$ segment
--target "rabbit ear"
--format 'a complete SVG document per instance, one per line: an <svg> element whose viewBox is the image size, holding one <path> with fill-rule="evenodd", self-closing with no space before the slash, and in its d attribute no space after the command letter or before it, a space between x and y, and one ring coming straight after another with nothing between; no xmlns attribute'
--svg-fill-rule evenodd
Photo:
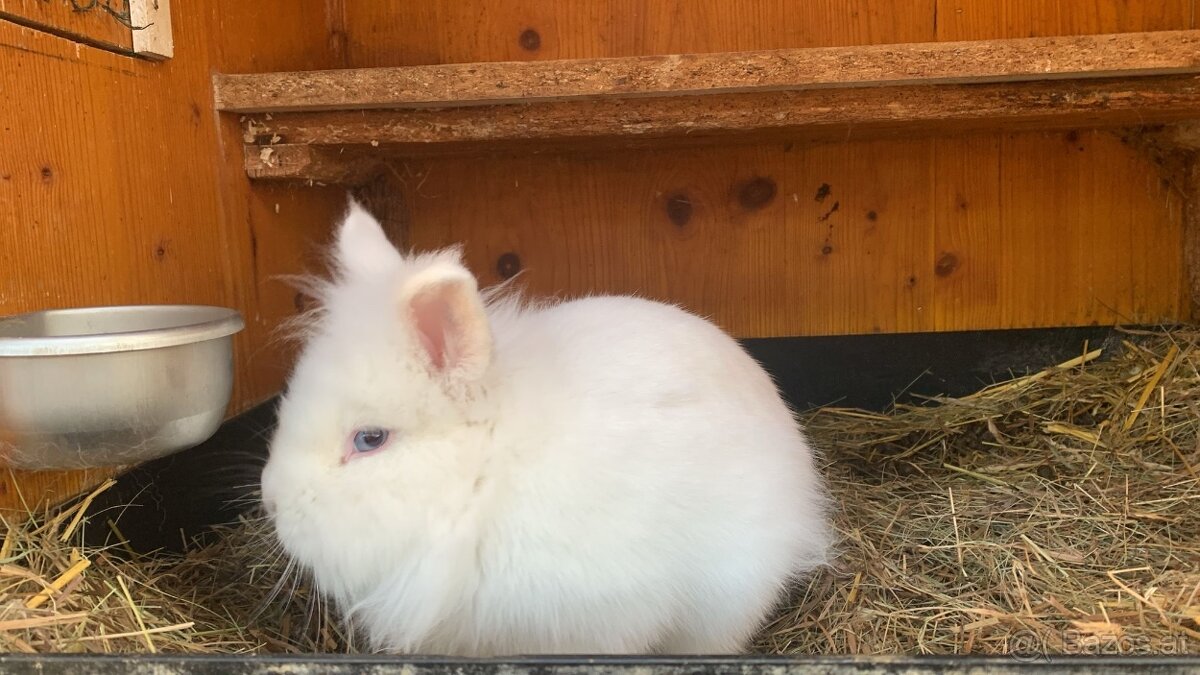
<svg viewBox="0 0 1200 675"><path fill-rule="evenodd" d="M377 272L395 269L401 261L400 254L387 238L380 223L356 200L350 198L347 212L337 234L335 251L337 262L344 272L348 274Z"/></svg>
<svg viewBox="0 0 1200 675"><path fill-rule="evenodd" d="M492 350L492 336L483 301L473 275L462 265L448 260L440 260L410 278L403 286L401 292L401 305L404 318L416 335L421 357L432 373L444 376L449 381L462 384L476 381L482 377L490 363Z"/></svg>

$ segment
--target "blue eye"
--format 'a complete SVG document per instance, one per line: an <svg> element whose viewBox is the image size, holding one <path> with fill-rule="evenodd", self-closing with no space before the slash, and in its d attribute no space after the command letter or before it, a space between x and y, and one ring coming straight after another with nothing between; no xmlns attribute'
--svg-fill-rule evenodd
<svg viewBox="0 0 1200 675"><path fill-rule="evenodd" d="M363 453L371 452L382 448L387 442L390 434L387 430L375 428L368 428L357 431L354 436L352 441L354 452Z"/></svg>

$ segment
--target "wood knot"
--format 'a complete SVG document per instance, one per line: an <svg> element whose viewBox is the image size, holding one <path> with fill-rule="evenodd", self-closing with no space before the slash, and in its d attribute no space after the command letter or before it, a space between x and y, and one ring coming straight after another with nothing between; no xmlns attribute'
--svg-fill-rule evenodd
<svg viewBox="0 0 1200 675"><path fill-rule="evenodd" d="M528 28L520 33L518 40L520 46L527 51L537 51L541 45L541 38L539 33L532 28Z"/></svg>
<svg viewBox="0 0 1200 675"><path fill-rule="evenodd" d="M691 201L686 194L681 193L677 193L668 197L665 204L665 208L668 219L678 227L682 228L687 225L691 218L693 213L693 206Z"/></svg>
<svg viewBox="0 0 1200 675"><path fill-rule="evenodd" d="M822 183L819 187L814 198L816 202L822 202L831 195L832 189L830 185L826 183Z"/></svg>
<svg viewBox="0 0 1200 675"><path fill-rule="evenodd" d="M774 180L768 177L756 177L741 184L738 190L738 200L741 206L747 210L755 210L763 208L773 200L777 193L777 186Z"/></svg>
<svg viewBox="0 0 1200 675"><path fill-rule="evenodd" d="M935 264L935 274L940 277L947 277L958 269L960 263L956 255L950 252L945 252L939 256Z"/></svg>
<svg viewBox="0 0 1200 675"><path fill-rule="evenodd" d="M876 211L870 209L866 215L867 220L874 222L878 220L878 215Z"/></svg>
<svg viewBox="0 0 1200 675"><path fill-rule="evenodd" d="M53 172L52 168L48 165L41 167L40 173L41 177L43 183L51 183L53 180Z"/></svg>
<svg viewBox="0 0 1200 675"><path fill-rule="evenodd" d="M512 252L508 252L503 254L498 258L496 268L497 272L501 278L506 280L515 276L521 269L521 261L518 255Z"/></svg>

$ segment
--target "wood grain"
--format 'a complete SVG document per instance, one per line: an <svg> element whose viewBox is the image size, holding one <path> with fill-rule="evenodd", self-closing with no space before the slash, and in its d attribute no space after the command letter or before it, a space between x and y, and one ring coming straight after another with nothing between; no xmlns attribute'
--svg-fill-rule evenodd
<svg viewBox="0 0 1200 675"><path fill-rule="evenodd" d="M242 3L226 0L205 5L173 3L176 57L157 63L80 45L76 42L0 20L0 90L10 94L0 109L0 303L0 315L53 307L157 302L214 304L238 308L248 325L235 341L236 381L230 413L238 412L277 393L290 361L290 348L274 332L280 320L296 313L295 292L272 276L313 267L315 247L327 239L330 223L343 203L343 192L312 188L250 187L245 175L237 120L221 120L211 109L210 72L221 67L243 70L324 67L338 64L326 47L325 7L323 1ZM69 497L110 471L0 474L0 509L21 507L20 493L29 504Z"/></svg>
<svg viewBox="0 0 1200 675"><path fill-rule="evenodd" d="M411 244L420 249L465 240L470 263L488 284L501 280L506 261L516 260L531 291L539 295L623 292L676 301L714 318L737 335L787 335L803 326L839 334L893 329L920 330L931 326L924 313L926 284L908 285L908 278L924 272L912 263L929 254L928 232L899 226L924 198L930 170L928 146L910 142L908 152L876 157L869 152L887 146L828 146L801 152L772 147L635 153L597 166L593 157L495 159L486 167L441 160L406 164L397 171L405 180L412 221L424 226L410 229ZM560 218L565 211L585 206L599 228ZM886 196L874 186L885 176L905 188ZM460 186L469 184L487 199L460 199ZM849 275L863 275L863 284L839 283Z"/></svg>
<svg viewBox="0 0 1200 675"><path fill-rule="evenodd" d="M1182 283L1179 202L1143 162L1099 168L1092 159L1120 142L1110 135L1069 133L797 147L769 146L636 152L622 155L492 158L485 163L443 158L410 161L398 166L410 211L410 244L421 250L465 241L469 263L486 283L496 283L516 267L533 294L571 296L597 292L628 292L679 302L744 337L1029 327L1168 320L1180 316ZM1016 159L1053 143L1057 152L1035 173ZM1008 160L988 167L962 164L988 150ZM963 214L941 219L942 210L960 210Z"/></svg>
<svg viewBox="0 0 1200 675"><path fill-rule="evenodd" d="M1117 2L1105 0L937 0L935 9L938 40L966 40L1117 33L1141 31L1166 31L1196 27L1194 0L1168 0Z"/></svg>
<svg viewBox="0 0 1200 675"><path fill-rule="evenodd" d="M1005 136L937 142L938 194L934 207L939 330L965 325L1007 326L1138 322L1147 319L1177 319L1187 316L1187 303L1172 300L1184 275L1181 256L1180 195L1148 157L1128 153L1114 134L1076 132ZM1122 157L1121 161L1098 162L1097 157Z"/></svg>
<svg viewBox="0 0 1200 675"><path fill-rule="evenodd" d="M378 0L371 2L341 2L348 65L356 67L399 66L447 63L611 57L893 43L927 42L934 39L934 0L739 0L590 0L586 2L547 2L543 0L477 0L449 3L436 0Z"/></svg>

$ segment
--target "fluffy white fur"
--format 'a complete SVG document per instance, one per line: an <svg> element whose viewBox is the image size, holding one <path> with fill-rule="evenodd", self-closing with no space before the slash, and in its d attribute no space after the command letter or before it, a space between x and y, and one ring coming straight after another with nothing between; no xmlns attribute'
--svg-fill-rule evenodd
<svg viewBox="0 0 1200 675"><path fill-rule="evenodd" d="M480 295L457 250L402 257L367 211L353 204L337 237L338 276L321 289L322 306L292 375L262 480L263 495L282 543L377 649L392 652L473 656L528 654L733 653L744 648L791 578L825 562L829 543L824 491L805 439L765 371L713 324L675 307L630 297L594 297L538 307ZM343 460L347 439L362 426L391 429L392 443L377 454ZM446 362L436 365L411 309L417 295L445 310L425 313L446 348Z"/></svg>

